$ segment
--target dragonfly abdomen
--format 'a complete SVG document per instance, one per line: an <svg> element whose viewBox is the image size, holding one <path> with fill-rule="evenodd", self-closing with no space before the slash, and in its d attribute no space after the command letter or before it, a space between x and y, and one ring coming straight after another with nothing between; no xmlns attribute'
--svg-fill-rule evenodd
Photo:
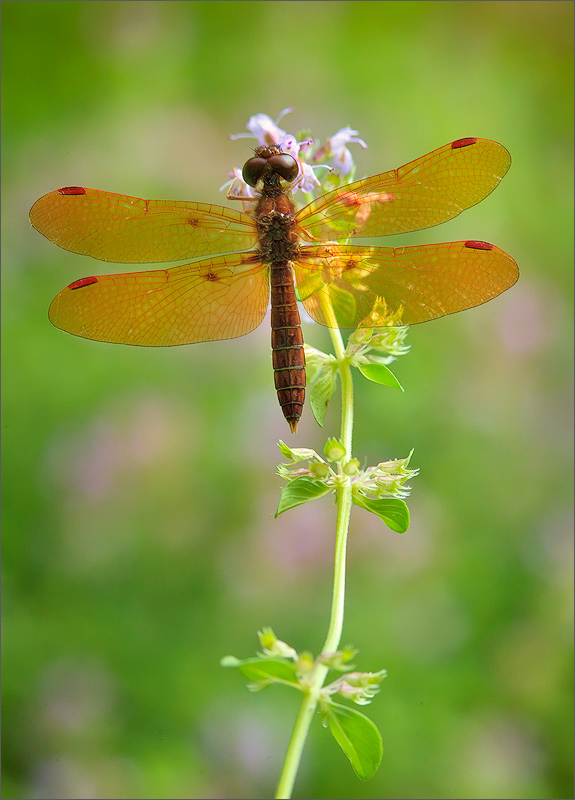
<svg viewBox="0 0 575 800"><path fill-rule="evenodd" d="M296 432L298 422L302 414L305 395L306 376L305 371L305 358L299 312L295 292L293 273L288 261L271 263L271 299L272 355L275 385L280 405L292 432Z"/></svg>

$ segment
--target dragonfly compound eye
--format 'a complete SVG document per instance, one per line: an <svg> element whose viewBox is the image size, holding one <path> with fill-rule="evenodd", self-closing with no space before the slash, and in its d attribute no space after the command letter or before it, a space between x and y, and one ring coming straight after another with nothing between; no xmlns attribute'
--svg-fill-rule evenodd
<svg viewBox="0 0 575 800"><path fill-rule="evenodd" d="M297 177L299 170L297 161L289 154L282 153L272 155L268 158L268 162L273 168L273 169L280 177L289 182L293 181Z"/></svg>
<svg viewBox="0 0 575 800"><path fill-rule="evenodd" d="M252 157L244 165L242 172L243 180L250 186L255 188L258 182L262 177L267 167L267 160L260 157Z"/></svg>

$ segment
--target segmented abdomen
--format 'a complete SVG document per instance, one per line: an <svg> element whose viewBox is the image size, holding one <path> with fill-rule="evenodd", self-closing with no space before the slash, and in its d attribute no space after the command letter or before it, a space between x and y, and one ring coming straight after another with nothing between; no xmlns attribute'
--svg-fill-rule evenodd
<svg viewBox="0 0 575 800"><path fill-rule="evenodd" d="M280 405L283 413L290 426L292 433L296 432L298 422L301 417L305 395L305 358L299 312L296 299L293 273L287 261L271 264L271 306L272 352L275 384Z"/></svg>

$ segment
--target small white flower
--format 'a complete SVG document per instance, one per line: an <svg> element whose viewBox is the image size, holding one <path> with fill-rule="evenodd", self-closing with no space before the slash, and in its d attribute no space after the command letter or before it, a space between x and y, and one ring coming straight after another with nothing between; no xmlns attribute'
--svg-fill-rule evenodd
<svg viewBox="0 0 575 800"><path fill-rule="evenodd" d="M349 173L353 165L353 157L346 145L352 143L356 143L360 144L362 148L366 149L367 145L363 140L357 137L358 131L354 130L349 127L346 127L341 129L335 134L327 140L326 144L316 153L316 157L325 156L331 160L335 168L344 176Z"/></svg>
<svg viewBox="0 0 575 800"><path fill-rule="evenodd" d="M233 140L240 138L257 138L260 145L278 145L281 140L286 136L286 132L277 125L282 116L291 111L291 107L281 111L275 122L267 114L259 113L251 117L246 125L250 133L241 133L229 136Z"/></svg>

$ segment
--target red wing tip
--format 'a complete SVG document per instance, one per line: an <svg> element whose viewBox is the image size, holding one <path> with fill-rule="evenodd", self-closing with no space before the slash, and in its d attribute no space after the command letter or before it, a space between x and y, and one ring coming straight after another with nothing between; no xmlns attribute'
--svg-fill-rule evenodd
<svg viewBox="0 0 575 800"><path fill-rule="evenodd" d="M65 187L58 189L58 193L62 195L84 195L87 193L85 187L72 186L70 187Z"/></svg>
<svg viewBox="0 0 575 800"><path fill-rule="evenodd" d="M81 288L98 282L98 278L93 276L92 277L88 277L80 279L72 283L67 287L69 290L73 290Z"/></svg>
<svg viewBox="0 0 575 800"><path fill-rule="evenodd" d="M464 138L456 140L451 143L451 148L456 149L466 147L474 144L477 142L477 138L473 137L467 137L469 138Z"/></svg>
<svg viewBox="0 0 575 800"><path fill-rule="evenodd" d="M491 250L495 249L495 246L489 243L482 241L470 240L463 243L466 248L482 250Z"/></svg>

